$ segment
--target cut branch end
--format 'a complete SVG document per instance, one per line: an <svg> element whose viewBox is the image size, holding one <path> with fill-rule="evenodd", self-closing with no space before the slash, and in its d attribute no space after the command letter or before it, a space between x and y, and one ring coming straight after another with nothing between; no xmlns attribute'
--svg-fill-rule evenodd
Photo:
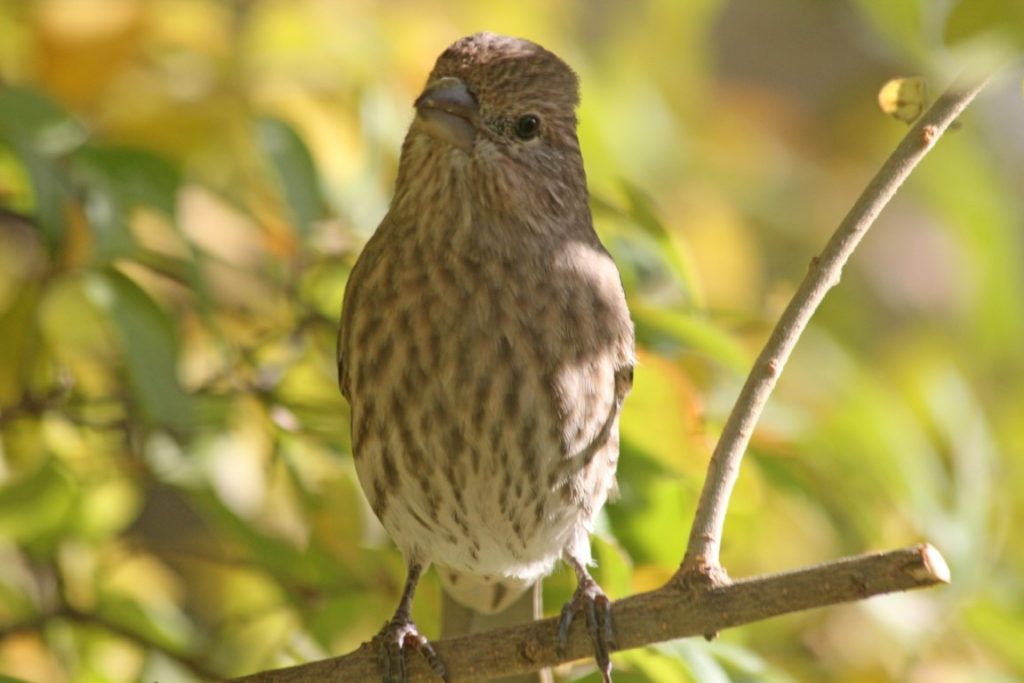
<svg viewBox="0 0 1024 683"><path fill-rule="evenodd" d="M951 573L948 565L939 551L932 545L926 543L918 546L921 562L921 567L917 570L911 570L915 577L923 583L930 579L935 583L950 583L951 579Z"/></svg>

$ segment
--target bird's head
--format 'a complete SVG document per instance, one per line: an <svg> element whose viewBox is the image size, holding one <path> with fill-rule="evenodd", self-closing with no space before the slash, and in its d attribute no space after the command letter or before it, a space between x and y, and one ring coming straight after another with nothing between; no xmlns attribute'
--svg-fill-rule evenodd
<svg viewBox="0 0 1024 683"><path fill-rule="evenodd" d="M452 178L454 171L489 209L500 211L529 211L531 207L556 214L579 209L580 201L586 202L585 179L576 131L576 107L579 101L579 82L573 70L553 53L530 41L487 33L478 33L455 42L439 56L424 90L415 102L416 114L402 155L406 173Z"/></svg>
<svg viewBox="0 0 1024 683"><path fill-rule="evenodd" d="M549 147L577 149L575 110L579 100L578 80L571 68L555 55L530 41L487 33L480 33L458 40L438 58L425 89L416 102L418 127L424 132L469 154L479 149L496 148L508 154L528 154L527 150Z"/></svg>

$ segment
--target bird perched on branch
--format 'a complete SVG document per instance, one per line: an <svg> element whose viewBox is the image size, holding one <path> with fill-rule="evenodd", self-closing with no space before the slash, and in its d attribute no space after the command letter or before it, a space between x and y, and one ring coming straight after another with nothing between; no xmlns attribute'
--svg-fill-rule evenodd
<svg viewBox="0 0 1024 683"><path fill-rule="evenodd" d="M395 192L390 209L353 267L346 289L338 342L339 386L351 405L353 450L358 477L372 508L408 562L408 577L396 614L377 637L384 680L405 680L405 649L418 648L441 678L445 668L411 619L410 606L418 580L431 563L437 568L446 596L446 626L463 630L537 617L536 586L560 558L573 566L579 587L563 611L557 641L564 646L574 617L582 615L605 680L610 680L609 650L615 648L609 601L589 574L591 524L615 485L619 413L632 382L634 335L618 271L593 230L582 158L576 133L577 76L558 56L527 40L482 33L460 39L441 54L415 107L417 113L403 144Z"/></svg>

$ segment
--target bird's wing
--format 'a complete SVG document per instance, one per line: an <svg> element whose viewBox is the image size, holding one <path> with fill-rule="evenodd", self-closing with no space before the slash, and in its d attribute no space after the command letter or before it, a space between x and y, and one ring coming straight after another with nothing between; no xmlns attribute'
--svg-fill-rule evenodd
<svg viewBox="0 0 1024 683"><path fill-rule="evenodd" d="M348 277L342 307L336 349L336 353L339 389L345 398L351 400L349 376L345 361L346 356L351 353L353 318L355 309L360 305L361 291L368 279L367 275L377 264L382 253L381 244L382 240L378 238L389 219L387 215L360 254Z"/></svg>

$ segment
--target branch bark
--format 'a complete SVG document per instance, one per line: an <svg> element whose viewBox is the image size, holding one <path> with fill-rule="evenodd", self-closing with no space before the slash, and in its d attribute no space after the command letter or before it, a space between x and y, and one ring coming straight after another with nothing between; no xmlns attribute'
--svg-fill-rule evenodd
<svg viewBox="0 0 1024 683"><path fill-rule="evenodd" d="M900 186L952 122L958 117L984 86L989 78L973 79L960 75L909 131L851 208L819 256L812 259L808 273L775 327L744 385L713 453L694 519L680 573L688 578L723 582L728 580L720 562L722 531L730 497L738 476L742 459L763 409L799 337L829 290L839 282L843 268L862 238Z"/></svg>
<svg viewBox="0 0 1024 683"><path fill-rule="evenodd" d="M740 580L729 585L696 587L676 581L654 591L625 598L614 603L616 635L621 650L667 640L716 633L722 629L792 612L948 582L950 572L938 551L926 544L894 551L857 556L795 571ZM518 626L432 643L448 670L450 683L477 681L501 675L525 673L592 655L592 646L581 623L574 623L565 657L558 657L554 648L558 617L554 617ZM233 683L296 683L366 681L378 680L380 675L374 647L367 643L349 655L235 679ZM422 658L412 655L409 660L409 683L436 683L436 676Z"/></svg>

